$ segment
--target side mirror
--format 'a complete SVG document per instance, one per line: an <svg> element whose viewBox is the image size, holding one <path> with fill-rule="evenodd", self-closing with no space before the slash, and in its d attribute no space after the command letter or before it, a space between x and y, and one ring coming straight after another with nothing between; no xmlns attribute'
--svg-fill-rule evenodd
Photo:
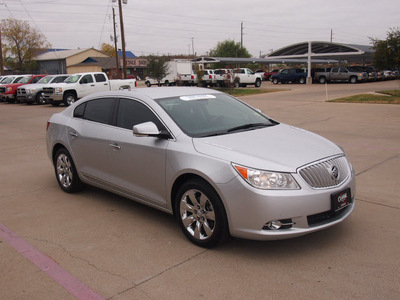
<svg viewBox="0 0 400 300"><path fill-rule="evenodd" d="M156 125L152 122L144 122L146 123L141 123L134 126L133 127L133 134L138 137L154 137L163 138L167 139L172 137L170 135L168 132L160 131L158 129Z"/></svg>

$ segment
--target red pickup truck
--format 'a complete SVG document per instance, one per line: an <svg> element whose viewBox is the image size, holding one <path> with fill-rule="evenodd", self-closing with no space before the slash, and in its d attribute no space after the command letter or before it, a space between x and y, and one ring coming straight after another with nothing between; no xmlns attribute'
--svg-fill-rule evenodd
<svg viewBox="0 0 400 300"><path fill-rule="evenodd" d="M9 103L14 103L17 99L17 89L18 87L23 85L36 83L38 81L43 77L47 75L29 75L27 76L23 76L19 81L15 83L5 84L0 86L0 97L2 101L6 101Z"/></svg>

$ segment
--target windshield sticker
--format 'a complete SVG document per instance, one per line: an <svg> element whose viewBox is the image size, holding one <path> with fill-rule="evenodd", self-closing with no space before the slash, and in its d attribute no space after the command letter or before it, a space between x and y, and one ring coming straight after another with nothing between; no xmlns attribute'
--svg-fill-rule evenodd
<svg viewBox="0 0 400 300"><path fill-rule="evenodd" d="M181 96L180 99L184 101L191 101L200 100L213 99L217 98L213 95L191 95L189 96Z"/></svg>

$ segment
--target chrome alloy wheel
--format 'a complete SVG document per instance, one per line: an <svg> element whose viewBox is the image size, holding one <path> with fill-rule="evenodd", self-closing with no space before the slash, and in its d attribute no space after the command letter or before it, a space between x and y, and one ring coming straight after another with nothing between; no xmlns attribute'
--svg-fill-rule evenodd
<svg viewBox="0 0 400 300"><path fill-rule="evenodd" d="M189 233L195 238L199 240L205 240L211 237L214 231L216 224L216 219L213 205L206 195L198 190L192 189L184 193L180 202L180 216L183 224L188 233Z"/></svg>
<svg viewBox="0 0 400 300"><path fill-rule="evenodd" d="M56 167L57 173L57 178L60 183L64 188L68 188L71 186L73 179L73 171L71 162L68 156L63 153L61 153L57 158L57 163Z"/></svg>

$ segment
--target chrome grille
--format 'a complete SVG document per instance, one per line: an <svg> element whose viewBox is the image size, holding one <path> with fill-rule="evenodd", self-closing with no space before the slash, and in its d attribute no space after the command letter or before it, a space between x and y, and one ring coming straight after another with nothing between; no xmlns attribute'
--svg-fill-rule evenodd
<svg viewBox="0 0 400 300"><path fill-rule="evenodd" d="M53 93L54 89L50 87L44 87L43 90L44 93L51 93L49 94Z"/></svg>
<svg viewBox="0 0 400 300"><path fill-rule="evenodd" d="M309 186L313 188L325 188L337 186L346 180L350 175L350 167L348 162L345 156L339 156L323 161L310 165L304 167L299 170L299 173Z"/></svg>

